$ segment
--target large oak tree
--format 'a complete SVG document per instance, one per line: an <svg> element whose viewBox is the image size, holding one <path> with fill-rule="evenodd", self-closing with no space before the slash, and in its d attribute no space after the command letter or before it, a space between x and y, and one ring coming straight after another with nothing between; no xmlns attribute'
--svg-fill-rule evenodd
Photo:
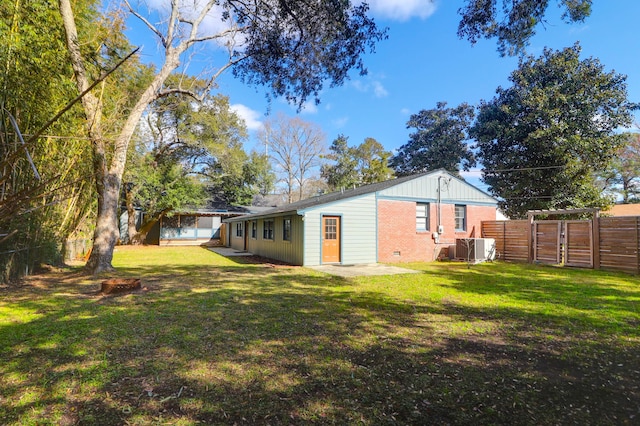
<svg viewBox="0 0 640 426"><path fill-rule="evenodd" d="M227 55L217 63L218 55L211 55L209 63L215 71L209 77L209 85L204 91L212 87L220 74L229 69L245 83L266 86L273 95L285 97L289 102L301 105L309 97L316 97L327 82L331 86L343 84L350 70L366 71L360 57L385 35L366 14L368 7L366 2L353 6L349 1L304 2L287 0L260 0L249 2L234 0L211 0L199 2L172 0L168 6L168 15L161 17L161 24L155 25L152 18L144 15L145 6L136 7L125 0L130 13L139 18L159 41L164 59L151 82L137 98L113 143L106 144L102 122L102 106L98 94L90 92L82 100L87 122L87 132L92 141L98 205L98 211L93 251L86 267L94 273L112 269L113 250L118 237L117 215L118 199L129 143L139 121L150 103L163 96L173 93L189 93L195 96L203 95L181 86L173 87L164 85L168 78L181 64L186 55L207 52L195 47L204 43L215 43L226 48ZM73 66L79 92L86 90L92 79L87 66L87 59L81 50L82 34L78 33L70 0L59 0L71 62Z"/></svg>
<svg viewBox="0 0 640 426"><path fill-rule="evenodd" d="M84 137L82 107L69 102L78 95L64 40L64 31L57 0L0 1L0 281L29 271L39 264L60 262L66 239L83 240L91 235L95 206L95 199L92 181L91 146ZM82 47L90 69L98 69L105 65L111 69L113 55L123 44L123 22L118 15L101 16L95 9L98 0L76 0L77 26L87 37ZM146 70L133 58L112 73L99 86L105 116L113 116L112 112L126 109L130 95L136 91L135 84L143 80L138 78ZM107 120L103 123L109 129L117 129L119 122ZM105 45L112 46L109 50L101 49ZM26 142L22 145L20 134Z"/></svg>
<svg viewBox="0 0 640 426"><path fill-rule="evenodd" d="M411 116L407 124L407 128L415 128L416 132L410 133L409 142L400 147L396 155L389 162L399 176L409 175L443 168L453 173L457 173L460 168L467 170L475 165L475 158L466 142L468 138L467 131L474 117L474 107L464 103L454 108L447 108L446 102L438 102L435 109L423 110Z"/></svg>
<svg viewBox="0 0 640 426"><path fill-rule="evenodd" d="M459 37L468 39L471 43L475 43L480 39L497 39L498 49L501 55L510 55L523 54L531 38L535 33L536 27L547 23L545 16L552 1L548 0L466 0L464 5L459 11L461 18L458 29ZM556 0L556 4L563 10L562 19L570 23L581 22L590 15L592 0Z"/></svg>
<svg viewBox="0 0 640 426"><path fill-rule="evenodd" d="M606 71L600 62L593 58L580 59L580 48L577 44L572 47L557 51L546 49L540 57L521 58L518 69L509 76L513 86L506 88L498 87L495 98L481 103L477 120L469 133L477 142L478 154L484 166L483 179L490 187L490 192L501 199L500 204L507 215L513 218L522 217L531 209L597 207L605 206L609 203L595 183L594 174L605 169L612 157L622 144L623 137L615 133L616 128L631 125L633 105L627 99L626 76Z"/></svg>
<svg viewBox="0 0 640 426"><path fill-rule="evenodd" d="M348 146L348 138L340 134L332 143L329 149L330 153L322 157L330 162L322 165L320 173L332 190L337 190L389 180L393 175L393 171L388 165L391 152L385 150L383 146L376 139L369 137L360 145L352 147Z"/></svg>

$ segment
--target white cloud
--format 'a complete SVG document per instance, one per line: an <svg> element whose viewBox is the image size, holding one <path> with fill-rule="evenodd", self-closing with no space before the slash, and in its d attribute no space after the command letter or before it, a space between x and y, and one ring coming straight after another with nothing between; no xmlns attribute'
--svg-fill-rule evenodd
<svg viewBox="0 0 640 426"><path fill-rule="evenodd" d="M242 104L234 104L230 105L230 109L237 114L240 118L244 120L248 130L259 130L263 127L263 123L260 120L261 114L257 111L253 110L250 108Z"/></svg>
<svg viewBox="0 0 640 426"><path fill-rule="evenodd" d="M304 102L300 109L301 113L310 114L315 114L318 112L318 108L315 102L315 100L311 100Z"/></svg>
<svg viewBox="0 0 640 426"><path fill-rule="evenodd" d="M350 83L352 87L361 92L366 92L367 90L367 86L363 84L361 80L355 80Z"/></svg>
<svg viewBox="0 0 640 426"><path fill-rule="evenodd" d="M482 169L475 167L476 168L472 168L468 171L462 170L459 171L460 176L466 179L468 178L472 178L479 179L482 173Z"/></svg>
<svg viewBox="0 0 640 426"><path fill-rule="evenodd" d="M589 31L591 29L589 25L582 25L577 27L575 26L570 27L569 32L571 34L578 34Z"/></svg>
<svg viewBox="0 0 640 426"><path fill-rule="evenodd" d="M432 15L437 9L437 0L369 0L370 9L373 14L380 17L398 21L405 21L415 17L425 19Z"/></svg>
<svg viewBox="0 0 640 426"><path fill-rule="evenodd" d="M400 111L401 114L404 115L410 115L411 113L410 109L408 108L402 108Z"/></svg>
<svg viewBox="0 0 640 426"><path fill-rule="evenodd" d="M333 125L336 128L341 128L345 126L348 123L349 119L348 117L342 117L331 121Z"/></svg>
<svg viewBox="0 0 640 426"><path fill-rule="evenodd" d="M374 93L377 98L382 98L388 96L388 92L380 82L374 80L373 85L373 89Z"/></svg>
<svg viewBox="0 0 640 426"><path fill-rule="evenodd" d="M363 82L362 80L357 80L350 83L353 88L360 92L366 93L373 92L374 96L378 98L382 98L388 96L389 93L381 82L377 80L371 80L367 82Z"/></svg>

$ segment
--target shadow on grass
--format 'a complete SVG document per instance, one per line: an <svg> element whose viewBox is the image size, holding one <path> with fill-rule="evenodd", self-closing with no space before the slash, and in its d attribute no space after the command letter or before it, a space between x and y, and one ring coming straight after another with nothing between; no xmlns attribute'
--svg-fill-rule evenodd
<svg viewBox="0 0 640 426"><path fill-rule="evenodd" d="M561 315L551 313L543 317L529 310L525 302L539 303L544 286L534 276L518 285L502 281L494 292L523 300L522 308L487 306L475 307L452 303L398 301L379 291L356 291L353 281L312 273L302 268L276 268L240 264L228 266L171 264L160 267L139 266L120 269L121 276L141 276L149 290L120 297L86 297L95 284L87 283L78 291L83 297L69 296L68 284L52 285L35 294L28 292L0 305L10 316L0 322L0 382L0 423L133 424L163 423L250 424L617 424L637 421L639 373L630 367L640 365L637 349L614 343L599 332L600 323L580 324L568 335ZM450 272L448 285L457 291L490 294L491 288L470 281L472 274ZM571 297L578 289L563 283L559 299ZM473 324L489 324L489 331L478 331ZM471 324L472 330L458 330L459 323ZM610 309L634 310L623 303ZM493 273L474 270L473 274Z"/></svg>

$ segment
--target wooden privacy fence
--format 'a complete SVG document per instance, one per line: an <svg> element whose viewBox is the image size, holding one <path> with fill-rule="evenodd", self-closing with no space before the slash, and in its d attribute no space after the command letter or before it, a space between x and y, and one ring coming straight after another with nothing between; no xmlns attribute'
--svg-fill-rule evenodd
<svg viewBox="0 0 640 426"><path fill-rule="evenodd" d="M536 262L551 264L558 264L562 262L561 238L562 238L562 221L555 221L533 222L533 260Z"/></svg>
<svg viewBox="0 0 640 426"><path fill-rule="evenodd" d="M524 220L513 220L511 221L483 221L481 226L483 231L481 233L483 238L494 238L496 243L496 257L503 260L512 261L523 261L525 262L529 260L529 244L527 234L529 227L528 221Z"/></svg>
<svg viewBox="0 0 640 426"><path fill-rule="evenodd" d="M599 219L600 237L600 267L604 269L617 270L638 274L640 274L640 217L605 217Z"/></svg>
<svg viewBox="0 0 640 426"><path fill-rule="evenodd" d="M602 217L587 221L543 221L531 222L527 220L499 221L482 221L482 237L496 239L496 256L502 260L515 261L555 263L571 266L611 270L640 274L640 216L638 217Z"/></svg>
<svg viewBox="0 0 640 426"><path fill-rule="evenodd" d="M593 220L586 221L564 221L564 264L567 266L590 268L594 268L594 255L595 245L593 239Z"/></svg>

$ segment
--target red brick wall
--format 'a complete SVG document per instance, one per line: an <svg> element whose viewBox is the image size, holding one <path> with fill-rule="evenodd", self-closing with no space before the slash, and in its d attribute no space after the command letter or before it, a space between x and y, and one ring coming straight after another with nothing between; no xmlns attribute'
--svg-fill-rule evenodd
<svg viewBox="0 0 640 426"><path fill-rule="evenodd" d="M378 200L378 261L388 263L402 262L429 261L435 260L439 256L447 256L448 245L455 245L455 238L472 237L481 237L481 221L495 220L497 208L493 207L468 205L466 209L467 221L467 228L465 232L455 232L455 218L454 204L441 204L441 223L444 227L444 231L439 240L437 247L432 235L437 229L437 203L430 203L429 231L416 232L415 202L401 201Z"/></svg>

